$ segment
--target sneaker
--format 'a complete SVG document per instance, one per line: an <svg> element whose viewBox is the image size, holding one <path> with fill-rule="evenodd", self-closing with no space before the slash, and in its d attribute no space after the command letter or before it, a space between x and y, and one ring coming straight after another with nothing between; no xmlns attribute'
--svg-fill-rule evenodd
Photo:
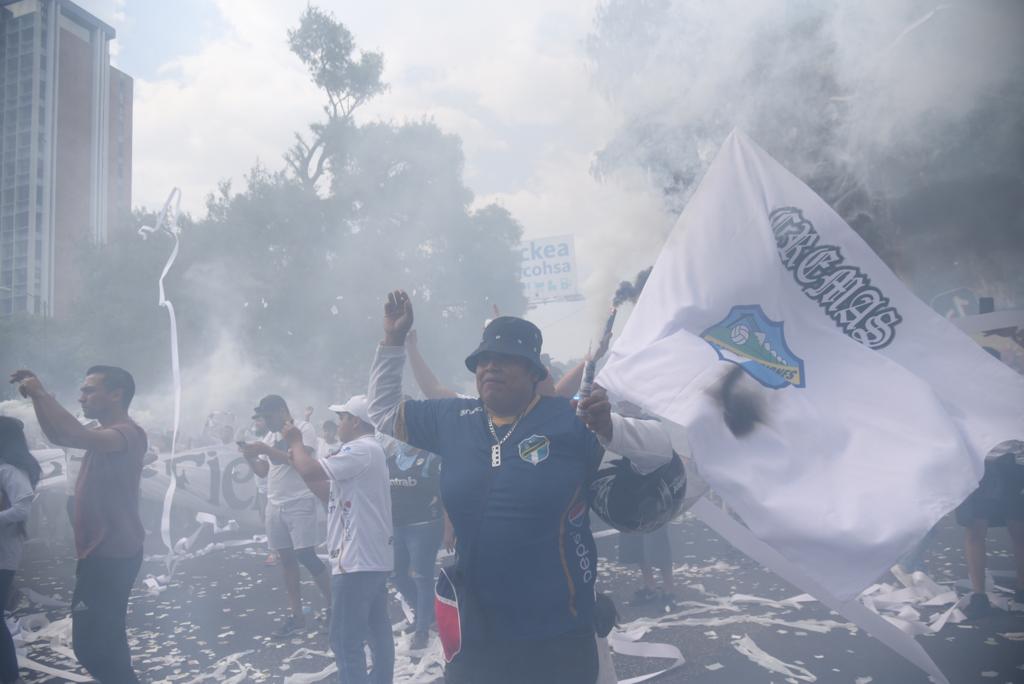
<svg viewBox="0 0 1024 684"><path fill-rule="evenodd" d="M278 639L286 638L302 631L305 629L305 623L304 619L298 619L292 616L285 621L280 628L272 633L272 637Z"/></svg>
<svg viewBox="0 0 1024 684"><path fill-rule="evenodd" d="M410 649L414 651L418 650L422 650L426 648L429 642L429 631L418 631L413 634L411 642Z"/></svg>
<svg viewBox="0 0 1024 684"><path fill-rule="evenodd" d="M986 616L993 610L987 595L984 593L971 593L968 604L963 608L963 612L968 619L975 620Z"/></svg>
<svg viewBox="0 0 1024 684"><path fill-rule="evenodd" d="M659 595L655 590L645 587L635 591L633 597L629 603L634 606L642 605L653 601L657 599Z"/></svg>

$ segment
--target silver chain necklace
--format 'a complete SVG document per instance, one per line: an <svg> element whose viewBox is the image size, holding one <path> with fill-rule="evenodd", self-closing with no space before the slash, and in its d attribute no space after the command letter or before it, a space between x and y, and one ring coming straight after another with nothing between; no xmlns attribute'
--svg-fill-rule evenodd
<svg viewBox="0 0 1024 684"><path fill-rule="evenodd" d="M491 464L493 469L501 466L501 446L509 438L516 428L520 421L530 409L529 405L526 410L518 416L504 437L499 439L491 417L490 413L485 410L489 430L496 443L491 448Z"/></svg>

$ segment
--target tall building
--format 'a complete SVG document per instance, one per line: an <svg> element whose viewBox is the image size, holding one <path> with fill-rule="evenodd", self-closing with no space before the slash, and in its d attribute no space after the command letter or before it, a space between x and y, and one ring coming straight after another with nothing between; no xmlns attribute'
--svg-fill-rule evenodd
<svg viewBox="0 0 1024 684"><path fill-rule="evenodd" d="M75 256L79 249L105 242L110 228L130 216L131 188L132 79L110 65L109 45L116 31L68 0L0 0L0 227L0 317L22 312L59 317L71 308L79 277Z"/></svg>

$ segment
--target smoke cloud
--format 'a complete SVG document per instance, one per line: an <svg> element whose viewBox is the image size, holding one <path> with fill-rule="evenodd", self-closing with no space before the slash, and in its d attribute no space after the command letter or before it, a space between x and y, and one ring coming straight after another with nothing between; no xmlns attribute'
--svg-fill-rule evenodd
<svg viewBox="0 0 1024 684"><path fill-rule="evenodd" d="M1024 58L1020 40L1024 26L1024 4L1010 0L960 1L941 3L905 0L846 3L651 0L644 2L612 1L602 5L587 43L596 85L622 117L623 123L596 156L593 172L611 185L622 173L640 170L661 193L668 211L679 213L726 135L734 127L742 128L835 207L924 298L959 285L996 295L998 309L1024 300L1024 282L1016 265L1024 259ZM616 254L606 249L602 263L612 266Z"/></svg>

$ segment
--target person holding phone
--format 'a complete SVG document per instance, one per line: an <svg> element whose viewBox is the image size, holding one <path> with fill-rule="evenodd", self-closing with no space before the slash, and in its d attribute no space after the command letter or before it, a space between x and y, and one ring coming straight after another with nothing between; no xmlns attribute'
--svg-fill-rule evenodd
<svg viewBox="0 0 1024 684"><path fill-rule="evenodd" d="M291 463L296 453L311 454L315 452L317 438L314 427L306 421L294 422L285 401L280 395L271 394L262 398L254 410L254 419L262 418L269 431L263 440L238 445L256 476L267 478L266 529L270 550L278 556L291 614L273 634L274 638L286 638L306 628L302 606L299 564L306 567L329 606L330 584L326 565L316 556L315 547L321 542L317 520L318 496L308 487Z"/></svg>

